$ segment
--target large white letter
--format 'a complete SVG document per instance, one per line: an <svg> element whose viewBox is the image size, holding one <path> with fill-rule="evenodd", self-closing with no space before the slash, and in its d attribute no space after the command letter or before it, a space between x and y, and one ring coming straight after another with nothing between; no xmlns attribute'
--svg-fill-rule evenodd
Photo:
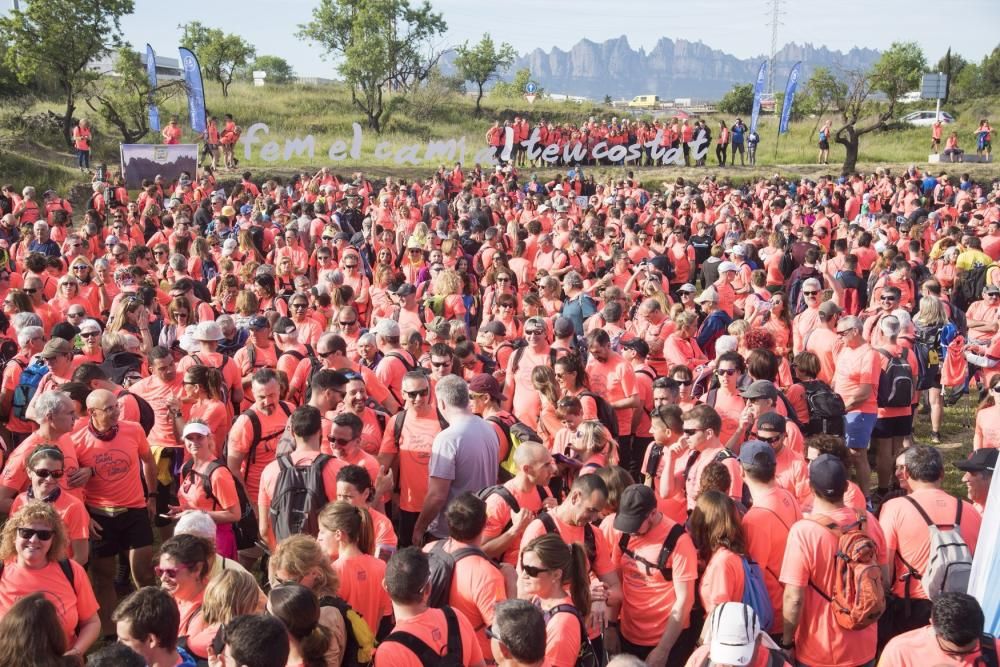
<svg viewBox="0 0 1000 667"><path fill-rule="evenodd" d="M269 135L269 127L263 123L255 123L248 127L245 134L242 138L244 145L244 156L247 161L251 160L252 145L258 141L255 136L257 133L262 131L265 135Z"/></svg>

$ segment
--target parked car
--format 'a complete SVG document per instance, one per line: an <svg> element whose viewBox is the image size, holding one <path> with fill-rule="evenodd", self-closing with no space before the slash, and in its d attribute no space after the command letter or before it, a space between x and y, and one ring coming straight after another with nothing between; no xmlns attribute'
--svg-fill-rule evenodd
<svg viewBox="0 0 1000 667"><path fill-rule="evenodd" d="M931 126L935 121L935 111L931 110L929 111L919 111L913 112L901 118L899 122L917 126ZM940 114L943 124L955 123L955 118L949 113L942 111Z"/></svg>

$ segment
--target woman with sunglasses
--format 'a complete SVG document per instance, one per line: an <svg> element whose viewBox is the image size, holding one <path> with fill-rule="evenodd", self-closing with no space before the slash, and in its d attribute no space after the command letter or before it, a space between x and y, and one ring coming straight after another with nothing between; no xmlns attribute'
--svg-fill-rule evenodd
<svg viewBox="0 0 1000 667"><path fill-rule="evenodd" d="M191 307L187 299L183 297L175 297L168 303L166 311L167 316L161 329L157 345L170 349L176 349L185 330L189 325L194 324Z"/></svg>
<svg viewBox="0 0 1000 667"><path fill-rule="evenodd" d="M56 509L52 504L37 500L28 502L7 520L0 535L0 560L3 564L0 580L0 616L5 615L18 600L38 591L45 591L48 598L58 601L57 610L61 627L65 635L70 654L82 657L98 638L101 630L97 601L87 573L79 563L65 558L68 541L65 527Z"/></svg>
<svg viewBox="0 0 1000 667"><path fill-rule="evenodd" d="M517 302L517 283L513 272L506 268L489 271L485 276L482 303L486 319L499 319L502 314L499 311L500 304L499 299L502 295L507 295L513 298L515 310ZM505 314L511 318L517 311Z"/></svg>
<svg viewBox="0 0 1000 667"><path fill-rule="evenodd" d="M83 501L71 494L62 492L61 481L65 475L65 458L61 450L51 445L40 445L34 449L25 462L25 466L30 484L29 488L15 498L9 512L14 515L23 505L38 500L48 503L56 510L64 524L69 542L67 546L67 556L85 566L89 556L89 532L90 519Z"/></svg>
<svg viewBox="0 0 1000 667"><path fill-rule="evenodd" d="M362 324L367 324L371 305L369 291L371 284L368 278L363 271L361 255L352 247L346 250L341 260L341 268L343 275L343 285L349 287L353 290L353 298L352 303L357 311L359 320Z"/></svg>
<svg viewBox="0 0 1000 667"><path fill-rule="evenodd" d="M553 665L574 665L580 652L580 648L584 638L582 633L583 623L581 619L589 616L591 604L590 584L587 559L583 545L579 543L567 545L557 533L549 533L535 538L521 550L520 563L517 585L519 598L528 600L537 605L545 612L553 612L547 617L545 663Z"/></svg>
<svg viewBox="0 0 1000 667"><path fill-rule="evenodd" d="M313 592L321 602L320 623L330 631L331 641L325 657L328 665L341 665L346 643L346 629L344 617L335 606L322 604L324 598L337 598L339 587L339 580L324 549L313 536L298 534L281 541L272 555L268 565L268 574L272 588L289 583L301 584Z"/></svg>
<svg viewBox="0 0 1000 667"><path fill-rule="evenodd" d="M210 564L215 554L214 547L208 540L191 535L183 534L174 536L163 543L160 550L158 565L153 569L162 587L176 602L180 613L180 623L177 637L187 637L192 629L198 629L191 623L199 614L211 569Z"/></svg>
<svg viewBox="0 0 1000 667"><path fill-rule="evenodd" d="M554 375L558 385L560 396L571 396L576 397L580 400L583 410L583 419L598 419L596 399L585 394L591 392L589 378L583 362L579 355L574 353L559 357L553 365Z"/></svg>
<svg viewBox="0 0 1000 667"><path fill-rule="evenodd" d="M679 395L677 404L684 412L694 407L698 402L694 395L695 384L693 371L685 365L675 365L669 369L668 376L677 383Z"/></svg>
<svg viewBox="0 0 1000 667"><path fill-rule="evenodd" d="M58 313L66 313L73 306L82 307L89 316L94 317L100 316L99 313L93 308L93 304L86 298L80 294L80 283L73 275L66 275L59 279L57 293L55 297L49 301L49 305Z"/></svg>
<svg viewBox="0 0 1000 667"><path fill-rule="evenodd" d="M597 420L586 420L579 424L570 443L570 455L580 463L578 474L591 474L604 467L617 464L617 444L612 437L610 431Z"/></svg>

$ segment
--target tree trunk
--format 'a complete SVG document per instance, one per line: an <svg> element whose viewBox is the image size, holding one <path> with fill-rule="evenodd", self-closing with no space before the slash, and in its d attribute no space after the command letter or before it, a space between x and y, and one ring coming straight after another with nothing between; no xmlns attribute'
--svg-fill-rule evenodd
<svg viewBox="0 0 1000 667"><path fill-rule="evenodd" d="M225 81L220 80L220 85L221 83L223 97L226 98L228 97L228 91L229 83Z"/></svg>
<svg viewBox="0 0 1000 667"><path fill-rule="evenodd" d="M73 128L73 113L75 110L75 99L72 89L66 89L66 108L63 120L63 132L67 147L73 148L72 134Z"/></svg>
<svg viewBox="0 0 1000 667"><path fill-rule="evenodd" d="M839 130L836 135L835 142L845 147L845 157L841 172L842 176L847 176L851 174L855 171L859 152L859 136L852 124L844 127Z"/></svg>
<svg viewBox="0 0 1000 667"><path fill-rule="evenodd" d="M476 105L475 114L478 118L482 114L481 103L484 93L483 92L483 83L477 81L478 89L478 96L476 101Z"/></svg>

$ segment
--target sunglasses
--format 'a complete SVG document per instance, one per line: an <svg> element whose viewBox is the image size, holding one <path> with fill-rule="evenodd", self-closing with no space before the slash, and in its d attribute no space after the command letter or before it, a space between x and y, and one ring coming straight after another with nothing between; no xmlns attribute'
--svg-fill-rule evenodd
<svg viewBox="0 0 1000 667"><path fill-rule="evenodd" d="M23 288L25 289L23 291L27 294L32 295L38 292L38 288Z"/></svg>
<svg viewBox="0 0 1000 667"><path fill-rule="evenodd" d="M765 437L757 433L752 433L751 435L758 440L772 445L779 441L784 436L778 435L770 437Z"/></svg>
<svg viewBox="0 0 1000 667"><path fill-rule="evenodd" d="M881 297L880 300L882 302L894 302L898 300L896 297Z"/></svg>
<svg viewBox="0 0 1000 667"><path fill-rule="evenodd" d="M511 282L511 279L507 277L498 277L494 280L497 282Z"/></svg>
<svg viewBox="0 0 1000 667"><path fill-rule="evenodd" d="M86 314L82 312L70 312L66 314L69 317L82 317Z"/></svg>
<svg viewBox="0 0 1000 667"><path fill-rule="evenodd" d="M992 391L995 393L1000 393L1000 385L997 385L993 387Z"/></svg>
<svg viewBox="0 0 1000 667"><path fill-rule="evenodd" d="M343 447L351 443L355 438L337 438L329 435L328 440L331 444Z"/></svg>
<svg viewBox="0 0 1000 667"><path fill-rule="evenodd" d="M820 293L818 292L820 291L804 291L801 293L805 296L814 296Z"/></svg>
<svg viewBox="0 0 1000 667"><path fill-rule="evenodd" d="M56 470L40 469L32 471L38 478L45 479L50 477L53 479L59 479L63 477L66 471L63 470Z"/></svg>
<svg viewBox="0 0 1000 667"><path fill-rule="evenodd" d="M84 338L89 338L96 337L100 336L100 332L92 331L88 331L90 332L83 332L79 335Z"/></svg>
<svg viewBox="0 0 1000 667"><path fill-rule="evenodd" d="M441 368L445 368L450 366L454 363L452 361L448 361L440 362L431 360L433 361L431 363L433 367Z"/></svg>
<svg viewBox="0 0 1000 667"><path fill-rule="evenodd" d="M720 376L732 376L737 374L740 370L733 368L729 369L720 369L716 371L716 374Z"/></svg>
<svg viewBox="0 0 1000 667"><path fill-rule="evenodd" d="M355 268L359 265L355 263L353 264L345 264L344 267L347 268Z"/></svg>
<svg viewBox="0 0 1000 667"><path fill-rule="evenodd" d="M680 386L686 386L694 384L694 380L680 380L678 379L674 381Z"/></svg>
<svg viewBox="0 0 1000 667"><path fill-rule="evenodd" d="M690 436L702 431L707 430L702 428L684 428L683 431L684 434Z"/></svg>
<svg viewBox="0 0 1000 667"><path fill-rule="evenodd" d="M166 253L163 251L155 250L157 251L153 251L153 255L163 255Z"/></svg>
<svg viewBox="0 0 1000 667"><path fill-rule="evenodd" d="M304 309L308 308L308 304L306 303L293 303L291 307L295 309Z"/></svg>
<svg viewBox="0 0 1000 667"><path fill-rule="evenodd" d="M50 529L36 529L24 527L19 527L17 530L18 534L22 539L29 540L36 536L37 536L40 541L48 541L52 539L54 534L54 531Z"/></svg>
<svg viewBox="0 0 1000 667"><path fill-rule="evenodd" d="M522 559L521 566L522 571L532 578L536 578L542 574L551 571L550 569L531 566L524 564Z"/></svg>
<svg viewBox="0 0 1000 667"><path fill-rule="evenodd" d="M429 388L419 390L413 391L409 391L403 390L403 392L408 398L415 399L419 397L429 396ZM447 366L449 362L440 365L440 367ZM439 364L434 364L437 366Z"/></svg>
<svg viewBox="0 0 1000 667"><path fill-rule="evenodd" d="M78 265L73 267L72 267L74 271L80 271L88 269L89 267L85 265Z"/></svg>
<svg viewBox="0 0 1000 667"><path fill-rule="evenodd" d="M524 333L525 336L538 335L543 335L544 331L540 329L535 329L537 330L525 330Z"/></svg>
<svg viewBox="0 0 1000 667"><path fill-rule="evenodd" d="M352 326L356 324L358 320L353 320L351 321L339 321L340 326L345 327Z"/></svg>
<svg viewBox="0 0 1000 667"><path fill-rule="evenodd" d="M153 567L155 575L159 578L166 577L171 579L175 579L180 571L191 569L189 565L183 564L173 568L162 568L158 566Z"/></svg>
<svg viewBox="0 0 1000 667"><path fill-rule="evenodd" d="M321 236L322 240L326 241L330 241L334 240L335 237L333 236Z"/></svg>

